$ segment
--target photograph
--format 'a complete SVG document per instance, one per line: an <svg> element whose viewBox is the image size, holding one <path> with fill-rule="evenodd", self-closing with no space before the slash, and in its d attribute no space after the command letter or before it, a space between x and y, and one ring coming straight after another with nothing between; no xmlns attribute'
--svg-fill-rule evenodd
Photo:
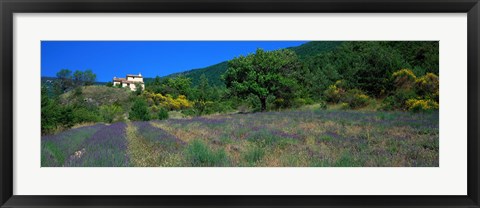
<svg viewBox="0 0 480 208"><path fill-rule="evenodd" d="M43 40L41 44L41 86L34 90L41 90L41 167L228 167L232 168L263 167L439 167L439 41L382 41L266 40L223 40L213 41L199 40L109 41Z"/></svg>

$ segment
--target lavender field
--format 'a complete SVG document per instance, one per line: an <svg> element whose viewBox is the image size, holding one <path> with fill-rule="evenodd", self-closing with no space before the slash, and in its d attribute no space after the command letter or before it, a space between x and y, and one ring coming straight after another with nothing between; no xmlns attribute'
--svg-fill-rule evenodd
<svg viewBox="0 0 480 208"><path fill-rule="evenodd" d="M205 116L186 119L169 119L160 121L130 122L121 122L108 125L102 124L71 129L55 135L42 136L41 163L42 167L188 167L378 167L439 167L439 112L420 114L404 112L377 112L318 110L291 110L293 111Z"/></svg>

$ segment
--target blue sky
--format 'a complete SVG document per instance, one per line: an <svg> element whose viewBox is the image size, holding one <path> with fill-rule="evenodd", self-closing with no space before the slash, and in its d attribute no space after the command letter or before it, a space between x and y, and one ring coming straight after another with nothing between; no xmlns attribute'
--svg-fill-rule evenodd
<svg viewBox="0 0 480 208"><path fill-rule="evenodd" d="M91 69L97 76L97 81L110 81L114 76L123 77L127 74L134 74L141 73L145 77L163 76L182 71L209 66L242 55L254 52L257 48L261 48L265 50L272 50L301 45L307 41L41 41L41 76L56 76L56 72L62 69L81 70Z"/></svg>

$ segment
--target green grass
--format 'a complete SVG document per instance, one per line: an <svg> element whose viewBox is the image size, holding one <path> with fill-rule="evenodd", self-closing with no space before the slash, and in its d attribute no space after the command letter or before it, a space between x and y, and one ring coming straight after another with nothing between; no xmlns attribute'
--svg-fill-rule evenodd
<svg viewBox="0 0 480 208"><path fill-rule="evenodd" d="M199 167L206 167L204 166L210 167L227 166L229 161L228 157L223 149L213 150L202 141L200 140L193 140L187 148L186 153L188 160L192 166Z"/></svg>
<svg viewBox="0 0 480 208"><path fill-rule="evenodd" d="M265 150L262 148L255 146L254 146L250 148L244 153L244 157L246 164L247 162L247 166L255 166L257 162L261 160L264 156L265 154Z"/></svg>
<svg viewBox="0 0 480 208"><path fill-rule="evenodd" d="M57 164L63 164L68 154L65 154L65 151L64 151L52 142L50 141L46 141L48 142L44 142L42 149L44 151L45 151L43 155L42 153L42 166L47 165L47 159L44 157L48 157L46 156L49 155L54 158L54 162L55 160Z"/></svg>
<svg viewBox="0 0 480 208"><path fill-rule="evenodd" d="M335 139L331 136L328 135L324 135L319 138L323 141L328 141L326 142L331 141L332 141Z"/></svg>

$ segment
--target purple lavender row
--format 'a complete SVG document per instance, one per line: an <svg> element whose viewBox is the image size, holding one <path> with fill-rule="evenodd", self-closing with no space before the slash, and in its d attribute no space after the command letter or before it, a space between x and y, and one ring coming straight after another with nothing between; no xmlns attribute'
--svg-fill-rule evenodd
<svg viewBox="0 0 480 208"><path fill-rule="evenodd" d="M126 123L114 123L99 130L90 138L85 141L84 148L78 154L74 155L66 162L65 166L97 167L120 167L129 166L129 160L127 152L127 140L125 131L126 127Z"/></svg>
<svg viewBox="0 0 480 208"><path fill-rule="evenodd" d="M97 125L81 127L65 131L55 135L42 136L41 141L41 163L42 167L55 167L62 166L66 160L68 160L69 156L73 154L77 151L81 149L84 141L89 138L98 130L105 126L102 124L97 124Z"/></svg>

